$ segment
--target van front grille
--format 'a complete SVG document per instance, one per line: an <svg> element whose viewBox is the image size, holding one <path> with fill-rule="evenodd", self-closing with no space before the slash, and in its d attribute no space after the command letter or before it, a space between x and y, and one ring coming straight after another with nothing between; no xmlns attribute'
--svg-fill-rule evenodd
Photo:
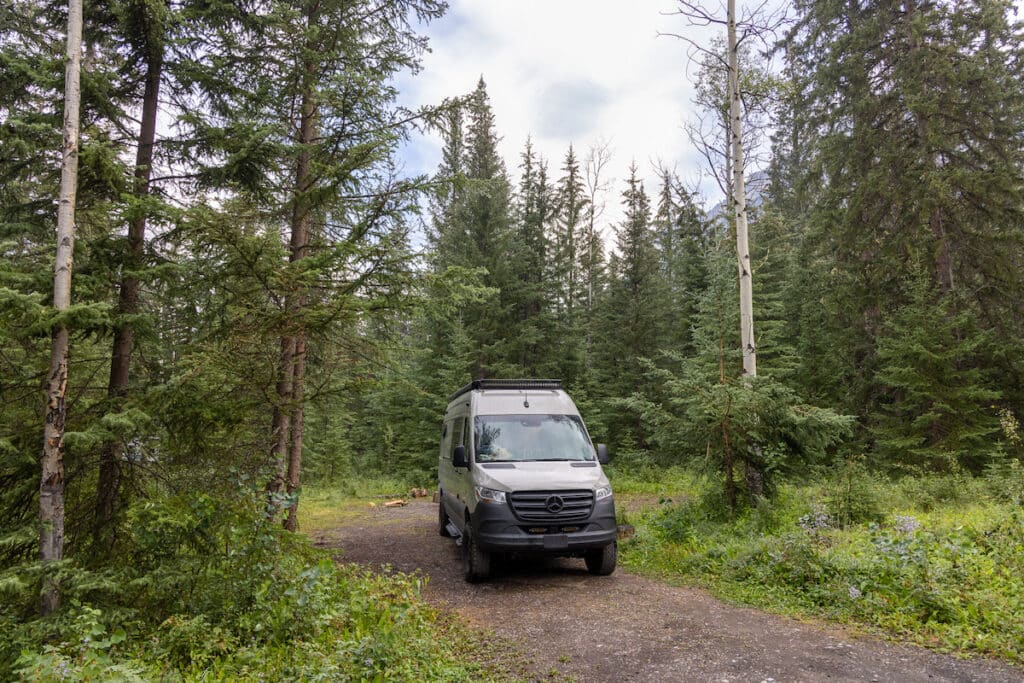
<svg viewBox="0 0 1024 683"><path fill-rule="evenodd" d="M558 491L519 491L511 493L509 497L512 510L519 519L528 522L560 523L585 520L589 518L593 507L593 492L589 490L560 490Z"/></svg>

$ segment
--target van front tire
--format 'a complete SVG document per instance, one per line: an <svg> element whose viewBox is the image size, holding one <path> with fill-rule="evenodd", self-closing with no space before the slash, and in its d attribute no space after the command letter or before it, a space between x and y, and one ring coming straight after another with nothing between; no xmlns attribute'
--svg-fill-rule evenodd
<svg viewBox="0 0 1024 683"><path fill-rule="evenodd" d="M480 549L473 535L471 526L467 520L462 537L462 542L464 565L464 577L467 582L474 583L485 580L490 574L491 557L489 553Z"/></svg>
<svg viewBox="0 0 1024 683"><path fill-rule="evenodd" d="M450 537L451 534L449 533L447 528L450 522L450 519L445 509L444 500L439 501L438 526L438 532L441 537Z"/></svg>
<svg viewBox="0 0 1024 683"><path fill-rule="evenodd" d="M594 575L606 576L612 574L616 568L617 560L617 543L613 542L601 548L588 550L584 557L587 568L590 573Z"/></svg>

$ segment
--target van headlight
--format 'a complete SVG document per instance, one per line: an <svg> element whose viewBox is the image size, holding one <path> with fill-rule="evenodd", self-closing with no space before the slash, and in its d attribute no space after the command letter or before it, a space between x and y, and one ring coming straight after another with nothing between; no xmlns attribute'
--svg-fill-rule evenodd
<svg viewBox="0 0 1024 683"><path fill-rule="evenodd" d="M612 490L610 486L605 486L599 488L595 490L595 501L599 501L605 498L608 498L612 496Z"/></svg>
<svg viewBox="0 0 1024 683"><path fill-rule="evenodd" d="M487 503L502 504L506 504L506 493L502 491L497 490L482 486L474 486L478 501Z"/></svg>

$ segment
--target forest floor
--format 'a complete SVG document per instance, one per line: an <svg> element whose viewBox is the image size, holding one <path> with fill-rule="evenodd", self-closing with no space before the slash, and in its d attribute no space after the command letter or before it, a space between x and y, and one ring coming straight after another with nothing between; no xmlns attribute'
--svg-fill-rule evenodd
<svg viewBox="0 0 1024 683"><path fill-rule="evenodd" d="M559 559L498 564L490 581L471 585L462 579L461 550L453 540L437 534L437 504L419 498L402 507L388 508L363 502L309 533L316 544L336 551L337 560L421 574L428 578L423 597L440 609L457 614L473 628L492 635L498 651L496 664L513 680L542 681L902 681L1024 681L1024 671L999 662L961 659L912 646L892 643L827 624L795 620L721 602L700 589L672 586L618 570L609 577L589 576L581 559Z"/></svg>

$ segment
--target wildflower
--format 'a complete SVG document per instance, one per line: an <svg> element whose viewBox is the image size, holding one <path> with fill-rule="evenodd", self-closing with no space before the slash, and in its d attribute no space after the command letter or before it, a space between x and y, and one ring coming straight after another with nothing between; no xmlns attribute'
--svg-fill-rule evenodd
<svg viewBox="0 0 1024 683"><path fill-rule="evenodd" d="M833 522L832 518L824 508L820 506L816 506L811 513L801 516L798 521L798 525L806 531L814 533L820 530L828 529L833 526Z"/></svg>
<svg viewBox="0 0 1024 683"><path fill-rule="evenodd" d="M862 596L862 591L858 587L851 585L848 589L848 593L851 600L855 600Z"/></svg>
<svg viewBox="0 0 1024 683"><path fill-rule="evenodd" d="M913 516L905 515L907 516L896 516L894 520L894 526L897 531L903 534L911 534L919 529L921 525L919 521Z"/></svg>

